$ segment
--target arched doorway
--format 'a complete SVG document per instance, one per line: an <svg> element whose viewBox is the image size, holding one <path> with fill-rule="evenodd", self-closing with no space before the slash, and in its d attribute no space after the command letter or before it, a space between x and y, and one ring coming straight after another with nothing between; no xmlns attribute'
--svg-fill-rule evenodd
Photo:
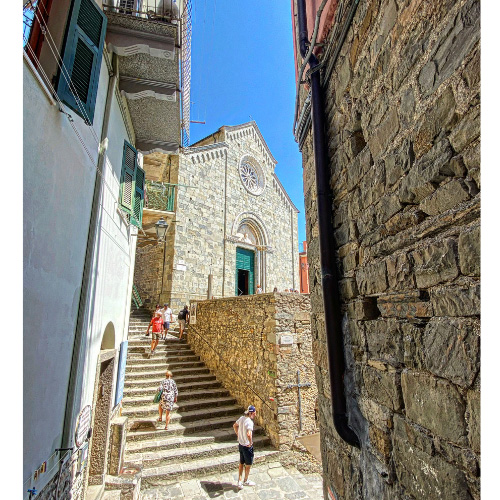
<svg viewBox="0 0 500 500"><path fill-rule="evenodd" d="M107 466L109 439L110 420L115 387L114 380L115 365L116 359L115 338L115 328L113 323L109 322L106 326L101 341L101 348L98 356L97 365L97 370L94 388L94 394L92 407L94 412L92 425L93 430L89 456L89 474L88 485L99 485L104 484L107 471Z"/></svg>
<svg viewBox="0 0 500 500"><path fill-rule="evenodd" d="M251 212L242 212L235 220L233 224L230 240L235 243L236 262L234 284L235 282L235 295L250 295L256 292L257 285L260 285L263 291L266 291L266 254L270 251L268 234L263 223L257 215Z"/></svg>

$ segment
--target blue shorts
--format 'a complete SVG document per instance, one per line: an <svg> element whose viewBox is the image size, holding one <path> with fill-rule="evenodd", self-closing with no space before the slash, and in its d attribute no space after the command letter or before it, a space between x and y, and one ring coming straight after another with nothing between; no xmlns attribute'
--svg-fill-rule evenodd
<svg viewBox="0 0 500 500"><path fill-rule="evenodd" d="M163 325L165 330L168 330L169 328L169 322L164 322Z"/></svg>
<svg viewBox="0 0 500 500"><path fill-rule="evenodd" d="M239 444L240 460L240 464L244 464L249 466L253 464L254 454L254 450L253 446L249 447Z"/></svg>

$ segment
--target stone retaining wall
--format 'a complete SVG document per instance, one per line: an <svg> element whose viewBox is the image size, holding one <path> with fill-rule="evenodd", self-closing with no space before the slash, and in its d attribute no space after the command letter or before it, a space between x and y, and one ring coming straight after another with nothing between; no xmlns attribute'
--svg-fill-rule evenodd
<svg viewBox="0 0 500 500"><path fill-rule="evenodd" d="M296 436L316 432L315 410L317 399L317 388L315 383L310 324L310 296L292 293L269 293L247 296L201 301L197 303L196 324L190 324L188 331L188 341L197 354L243 407L254 404L257 410L256 423L264 427L274 445L285 451L292 447ZM297 371L300 372L301 383L310 382L312 387L301 388L302 422L302 431L299 430L299 417L297 388L286 388L290 384L297 384Z"/></svg>
<svg viewBox="0 0 500 500"><path fill-rule="evenodd" d="M347 359L346 377L349 419L361 439L362 451L350 447L337 436L332 420L321 283L313 148L311 131L303 146L304 185L312 313L313 351L317 368L326 499L329 488L336 499L475 499L479 498L480 443L479 438L479 352L480 228L479 1L471 0L429 2L424 0L361 0L325 91L326 125L335 213L334 220Z"/></svg>

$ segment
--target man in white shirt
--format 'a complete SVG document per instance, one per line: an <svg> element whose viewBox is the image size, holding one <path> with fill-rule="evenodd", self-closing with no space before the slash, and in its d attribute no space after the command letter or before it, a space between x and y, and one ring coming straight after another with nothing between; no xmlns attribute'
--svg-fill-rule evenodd
<svg viewBox="0 0 500 500"><path fill-rule="evenodd" d="M172 310L170 309L168 304L164 304L163 309L161 309L161 313L164 327L163 338L166 339L170 323L172 320Z"/></svg>
<svg viewBox="0 0 500 500"><path fill-rule="evenodd" d="M256 484L252 481L248 480L250 469L253 462L254 455L253 442L253 436L254 420L256 413L255 406L250 405L244 415L239 418L233 425L233 428L238 438L240 457L239 471L238 488L242 490L243 486L253 486ZM244 481L242 482L243 467L245 470Z"/></svg>

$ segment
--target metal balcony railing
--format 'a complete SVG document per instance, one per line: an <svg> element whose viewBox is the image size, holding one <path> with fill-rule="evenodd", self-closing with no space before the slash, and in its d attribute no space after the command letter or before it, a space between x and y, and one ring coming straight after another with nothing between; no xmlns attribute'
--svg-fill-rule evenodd
<svg viewBox="0 0 500 500"><path fill-rule="evenodd" d="M179 0L103 0L103 10L121 14L131 15L147 19L164 22L179 21L182 13L179 12Z"/></svg>
<svg viewBox="0 0 500 500"><path fill-rule="evenodd" d="M155 210L170 212L174 212L176 185L174 184L165 183L146 180L145 193L144 208Z"/></svg>

